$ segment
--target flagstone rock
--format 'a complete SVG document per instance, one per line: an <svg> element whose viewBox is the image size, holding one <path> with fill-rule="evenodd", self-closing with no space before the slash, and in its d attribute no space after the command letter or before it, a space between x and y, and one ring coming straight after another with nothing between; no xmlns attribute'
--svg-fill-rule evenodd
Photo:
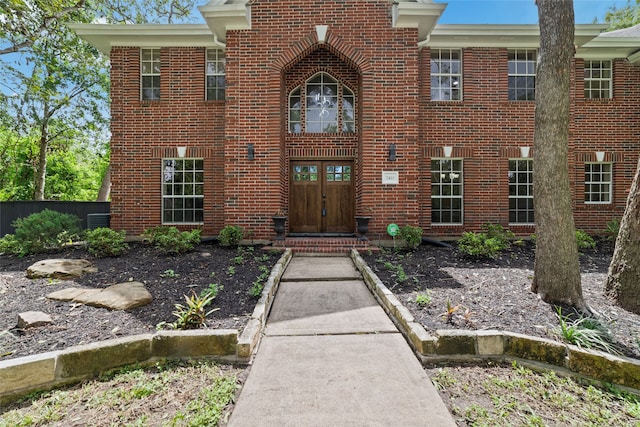
<svg viewBox="0 0 640 427"><path fill-rule="evenodd" d="M54 292L47 295L47 298L56 300L67 301L71 301L95 307L101 307L116 310L127 310L143 306L149 304L152 300L152 296L145 287L143 283L134 281L117 284L103 289L69 288Z"/></svg>
<svg viewBox="0 0 640 427"><path fill-rule="evenodd" d="M53 319L48 314L38 311L21 312L18 316L17 329L26 329L34 327L45 326L53 323Z"/></svg>
<svg viewBox="0 0 640 427"><path fill-rule="evenodd" d="M95 272L96 270L89 261L80 259L49 259L36 262L27 269L27 277L31 279L44 278L50 278L54 279L67 280L81 277L86 273Z"/></svg>

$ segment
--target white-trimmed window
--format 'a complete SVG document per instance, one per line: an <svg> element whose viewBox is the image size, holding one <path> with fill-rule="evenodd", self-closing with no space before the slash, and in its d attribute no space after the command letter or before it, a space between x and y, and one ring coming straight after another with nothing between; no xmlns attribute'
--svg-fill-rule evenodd
<svg viewBox="0 0 640 427"><path fill-rule="evenodd" d="M432 49L430 62L431 76L431 100L436 101L449 101L462 99L462 55L461 50L455 49Z"/></svg>
<svg viewBox="0 0 640 427"><path fill-rule="evenodd" d="M224 51L219 49L207 49L206 55L206 100L225 100L226 79L225 74L226 61Z"/></svg>
<svg viewBox="0 0 640 427"><path fill-rule="evenodd" d="M584 65L584 96L588 99L595 99L612 98L612 62L609 60L585 60Z"/></svg>
<svg viewBox="0 0 640 427"><path fill-rule="evenodd" d="M533 187L533 159L510 159L508 176L509 178L509 224L534 224Z"/></svg>
<svg viewBox="0 0 640 427"><path fill-rule="evenodd" d="M463 163L462 159L439 158L432 158L431 163L431 224L449 224L460 225L463 221Z"/></svg>
<svg viewBox="0 0 640 427"><path fill-rule="evenodd" d="M327 73L321 72L308 79L304 85L293 89L289 94L288 114L289 122L288 128L290 133L335 133L339 131L346 133L354 133L356 128L355 105L355 96L353 91L341 84Z"/></svg>
<svg viewBox="0 0 640 427"><path fill-rule="evenodd" d="M156 100L160 99L160 80L161 76L160 72L161 68L160 53L160 49L145 48L141 50L141 100Z"/></svg>
<svg viewBox="0 0 640 427"><path fill-rule="evenodd" d="M612 196L612 163L593 162L595 163L585 163L585 185L584 189L585 197L585 203L590 204L610 204Z"/></svg>
<svg viewBox="0 0 640 427"><path fill-rule="evenodd" d="M204 180L204 170L203 159L175 158L162 159L163 168L162 211L162 224L203 224Z"/></svg>
<svg viewBox="0 0 640 427"><path fill-rule="evenodd" d="M530 101L535 100L536 61L536 50L520 49L508 51L508 99L516 101Z"/></svg>

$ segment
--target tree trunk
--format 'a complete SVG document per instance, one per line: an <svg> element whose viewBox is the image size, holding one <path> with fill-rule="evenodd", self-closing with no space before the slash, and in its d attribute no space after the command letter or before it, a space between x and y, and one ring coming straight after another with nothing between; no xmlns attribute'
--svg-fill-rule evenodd
<svg viewBox="0 0 640 427"><path fill-rule="evenodd" d="M536 82L536 97L533 176L534 198L534 212L536 227L536 251L532 291L539 294L544 302L554 304L566 304L584 311L589 311L582 296L581 281L572 207L568 168L568 157L571 61L574 54L574 14L572 0L537 0L540 26L540 46Z"/></svg>
<svg viewBox="0 0 640 427"><path fill-rule="evenodd" d="M635 176L628 196L626 208L622 219L611 264L608 271L608 275L605 287L605 295L615 300L617 304L630 311L640 315L640 158L639 160Z"/></svg>
<svg viewBox="0 0 640 427"><path fill-rule="evenodd" d="M47 160L48 138L46 127L42 125L39 146L39 151L38 162L34 179L34 200L39 201L45 200L45 190L46 174Z"/></svg>
<svg viewBox="0 0 640 427"><path fill-rule="evenodd" d="M96 201L101 202L107 202L109 199L111 186L110 175L110 163L105 171Z"/></svg>

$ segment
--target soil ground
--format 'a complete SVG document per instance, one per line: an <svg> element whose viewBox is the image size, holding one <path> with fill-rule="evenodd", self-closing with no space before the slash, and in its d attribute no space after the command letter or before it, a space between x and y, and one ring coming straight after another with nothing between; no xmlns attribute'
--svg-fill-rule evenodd
<svg viewBox="0 0 640 427"><path fill-rule="evenodd" d="M212 305L215 310L207 317L207 327L243 329L258 300L248 293L253 283L261 274L260 265L270 270L281 254L275 252L264 252L258 247L225 248L213 243L199 245L194 252L179 256L163 255L157 249L141 243L131 243L128 253L116 258L94 258L82 247L70 247L59 253L33 255L20 258L13 256L0 256L0 360L60 349L71 346L123 336L154 332L158 324L175 322L176 318L172 313L177 303L184 303L184 297L199 293L213 283L222 286ZM114 311L66 302L49 300L45 295L69 287L101 288L127 281L143 281L153 298L152 304L128 311ZM89 260L99 270L72 281L61 281L41 279L31 280L26 277L26 269L35 262L46 258L80 258ZM18 314L27 311L41 311L50 315L55 323L49 326L24 330L16 329Z"/></svg>
<svg viewBox="0 0 640 427"><path fill-rule="evenodd" d="M543 302L530 289L533 276L535 246L531 241L526 241L519 245L514 245L495 259L473 259L465 256L453 244L449 247L423 245L413 252L391 250L363 255L366 261L385 284L411 312L416 319L431 333L439 329L496 329L558 340L558 336L553 331L558 325L557 309L562 309L563 315L576 315L570 308L553 306ZM613 252L613 243L606 240L599 240L595 249L583 250L580 256L583 296L598 318L609 330L616 346L622 354L640 359L640 316L624 310L605 297L603 290L608 268ZM422 305L416 303L417 293L430 295L430 303ZM448 302L452 307L458 307L448 323L445 314ZM398 274L398 266L402 267L404 274Z"/></svg>

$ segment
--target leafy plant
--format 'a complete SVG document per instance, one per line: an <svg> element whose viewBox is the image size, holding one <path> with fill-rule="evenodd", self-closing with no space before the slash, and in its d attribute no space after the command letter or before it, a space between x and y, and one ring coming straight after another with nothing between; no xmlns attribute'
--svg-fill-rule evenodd
<svg viewBox="0 0 640 427"><path fill-rule="evenodd" d="M417 293L415 301L417 305L422 306L426 306L431 304L432 300L431 290L427 289L425 292L421 292Z"/></svg>
<svg viewBox="0 0 640 427"><path fill-rule="evenodd" d="M401 264L395 265L390 262L385 262L384 265L386 269L392 273L398 283L401 283L407 280L408 278Z"/></svg>
<svg viewBox="0 0 640 427"><path fill-rule="evenodd" d="M227 274L230 276L232 276L236 273L236 269L235 266L228 266L227 270Z"/></svg>
<svg viewBox="0 0 640 427"><path fill-rule="evenodd" d="M197 329L202 327L206 327L206 317L214 311L216 311L216 308L205 313L205 308L214 300L215 296L207 293L205 296L196 295L194 292L190 297L186 295L184 296L186 305L180 304L181 303L175 304L175 310L172 314L178 318L172 325L175 329L187 330L190 329Z"/></svg>
<svg viewBox="0 0 640 427"><path fill-rule="evenodd" d="M174 270L172 269L167 269L160 275L161 277L174 278L179 276L179 274L176 274Z"/></svg>
<svg viewBox="0 0 640 427"><path fill-rule="evenodd" d="M455 313L457 312L461 309L461 305L455 305L455 306L451 303L449 299L447 299L446 307L446 311L440 315L444 316L443 317L446 323L452 324Z"/></svg>
<svg viewBox="0 0 640 427"><path fill-rule="evenodd" d="M501 251L505 249L504 245L501 243L500 239L488 237L486 233L466 232L462 236L458 241L458 249L464 254L476 258L496 258Z"/></svg>
<svg viewBox="0 0 640 427"><path fill-rule="evenodd" d="M78 238L80 231L80 220L77 216L58 212L52 210L47 209L30 215L25 218L20 218L14 221L12 225L15 229L15 233L12 237L3 239L2 249L18 255L23 256L32 253L39 253L58 250L66 243Z"/></svg>
<svg viewBox="0 0 640 427"><path fill-rule="evenodd" d="M620 354L615 346L608 330L602 322L595 318L580 315L575 320L569 315L562 315L562 307L556 307L556 314L559 322L559 326L554 328L552 332L563 339L567 342L582 348L601 350L613 354Z"/></svg>
<svg viewBox="0 0 640 427"><path fill-rule="evenodd" d="M252 286L249 290L249 294L253 297L258 299L261 295L264 287L264 285L261 280L257 280L253 282Z"/></svg>
<svg viewBox="0 0 640 427"><path fill-rule="evenodd" d="M233 262L237 265L242 265L245 263L245 259L244 259L243 255L239 255L233 258Z"/></svg>
<svg viewBox="0 0 640 427"><path fill-rule="evenodd" d="M482 227L484 231L480 233L470 232L465 232L462 237L458 241L458 249L463 253L469 256L477 258L496 258L499 254L510 246L511 240L515 238L514 233L498 224L485 223Z"/></svg>
<svg viewBox="0 0 640 427"><path fill-rule="evenodd" d="M242 239L244 234L242 228L236 225L226 225L220 232L218 236L219 242L221 246L228 247L233 246L237 246Z"/></svg>
<svg viewBox="0 0 640 427"><path fill-rule="evenodd" d="M209 296L213 298L216 298L218 294L224 287L216 283L210 283L207 288L202 290L200 294L201 299L202 298L207 298L205 297Z"/></svg>
<svg viewBox="0 0 640 427"><path fill-rule="evenodd" d="M607 235L607 239L611 241L615 241L616 240L619 233L620 228L620 224L619 220L615 218L608 222L607 223L605 231Z"/></svg>
<svg viewBox="0 0 640 427"><path fill-rule="evenodd" d="M595 240L587 233L582 230L576 230L575 232L577 245L579 250L588 249L594 249L596 246Z"/></svg>
<svg viewBox="0 0 640 427"><path fill-rule="evenodd" d="M175 227L160 226L145 230L142 237L165 254L182 254L191 252L200 241L201 230L197 229L181 232Z"/></svg>
<svg viewBox="0 0 640 427"><path fill-rule="evenodd" d="M118 232L109 228L95 228L97 229L87 231L85 240L88 251L95 256L100 257L116 257L120 255L128 249L128 246L125 242L125 231Z"/></svg>
<svg viewBox="0 0 640 427"><path fill-rule="evenodd" d="M412 250L416 249L420 245L422 241L423 229L419 227L407 225L400 228L399 234L401 239L405 242L408 248Z"/></svg>

